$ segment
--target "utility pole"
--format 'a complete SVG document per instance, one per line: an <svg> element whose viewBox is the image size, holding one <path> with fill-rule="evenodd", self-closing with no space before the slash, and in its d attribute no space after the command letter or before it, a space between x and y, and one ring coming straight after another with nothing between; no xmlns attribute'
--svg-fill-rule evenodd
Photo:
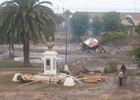
<svg viewBox="0 0 140 100"><path fill-rule="evenodd" d="M65 63L64 70L68 72L69 72L68 63L67 55L68 55L67 49L68 45L67 47L67 42L68 36L67 38L68 32L68 25L70 13L68 9L65 13L62 14L64 14L65 24L65 29L66 35L65 33L66 37L65 35L66 40L65 43L66 43L65 56Z"/></svg>

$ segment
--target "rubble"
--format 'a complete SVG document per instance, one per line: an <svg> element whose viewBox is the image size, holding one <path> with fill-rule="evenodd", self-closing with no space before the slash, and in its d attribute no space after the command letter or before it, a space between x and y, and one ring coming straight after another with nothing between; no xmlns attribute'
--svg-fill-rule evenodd
<svg viewBox="0 0 140 100"><path fill-rule="evenodd" d="M48 75L40 74L37 75L25 74L18 73L14 75L13 80L15 82L21 81L22 80L23 81L27 81L30 83L28 84L27 82L25 85L27 84L28 85L31 83L31 84L37 82L42 82L52 84L61 84L62 83L63 85L63 82L65 86L74 86L75 85L74 80L80 83L81 83L76 77L69 75L61 73L55 74L46 74ZM21 79L19 80L18 77L19 75ZM23 84L22 86L24 86Z"/></svg>
<svg viewBox="0 0 140 100"><path fill-rule="evenodd" d="M84 82L97 82L102 80L106 80L104 79L108 76L100 75L94 75L86 74L81 78L77 78L73 76L61 73L55 74L46 74L48 75L40 74L37 75L25 74L18 73L14 75L13 80L15 82L19 81L18 78L19 75L21 77L23 81L28 81L28 83L24 84L23 84L17 87L19 87L28 85L38 82L42 82L52 84L63 84L65 86L73 86L75 85L75 81L78 81L76 82L81 83L81 80L84 80ZM86 70L85 68L84 70L88 72L87 68Z"/></svg>

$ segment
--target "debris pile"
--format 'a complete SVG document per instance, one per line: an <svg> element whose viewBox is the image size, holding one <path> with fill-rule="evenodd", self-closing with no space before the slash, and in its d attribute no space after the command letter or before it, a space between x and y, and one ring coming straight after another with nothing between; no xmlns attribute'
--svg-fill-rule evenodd
<svg viewBox="0 0 140 100"><path fill-rule="evenodd" d="M108 77L107 76L99 75L94 75L86 74L82 76L84 77L79 78L69 75L61 73L55 75L53 74L44 75L42 74L37 75L25 74L18 73L14 75L13 80L15 82L24 81L29 82L21 85L22 86L19 86L19 87L27 85L37 82L40 82L52 84L63 84L65 86L73 86L75 85L75 81L78 81L76 82L81 83L81 80L83 80L83 82L89 82L87 83L92 82L98 82L104 80L106 80L104 79Z"/></svg>
<svg viewBox="0 0 140 100"><path fill-rule="evenodd" d="M83 76L84 82L85 82L89 83L94 82L102 81L106 79L107 77L108 76L100 75L85 75Z"/></svg>

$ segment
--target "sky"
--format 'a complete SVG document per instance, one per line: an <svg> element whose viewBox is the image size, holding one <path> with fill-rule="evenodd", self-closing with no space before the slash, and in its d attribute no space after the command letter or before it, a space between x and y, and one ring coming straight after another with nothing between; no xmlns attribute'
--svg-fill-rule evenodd
<svg viewBox="0 0 140 100"><path fill-rule="evenodd" d="M140 0L47 0L53 3L53 6L49 6L54 12L58 13L62 13L63 11L70 10L72 12L81 11L96 12L106 12L110 11L125 12L139 12L140 14ZM7 1L5 0L0 0L0 3L4 1ZM43 0L39 0L41 1Z"/></svg>

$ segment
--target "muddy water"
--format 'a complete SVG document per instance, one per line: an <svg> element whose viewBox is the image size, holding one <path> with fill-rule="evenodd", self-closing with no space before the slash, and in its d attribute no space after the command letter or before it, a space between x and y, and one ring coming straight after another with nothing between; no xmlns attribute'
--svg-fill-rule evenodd
<svg viewBox="0 0 140 100"><path fill-rule="evenodd" d="M123 62L128 67L126 68L132 69L136 69L137 67L135 66L137 66L126 54L121 52L116 48L105 47L107 52L106 54L96 53L91 54L87 54L83 52L77 51L77 44L68 44L68 50L67 48L68 53L67 58L68 56L68 63L71 68L75 67L80 68L84 66L89 69L91 70L95 70L96 69L102 71L103 71L104 67L109 63L107 62L114 62L118 64L122 63ZM46 45L39 44L41 45L32 46L31 44L30 55L30 59L31 63L43 63L42 56L43 58L43 54L47 49ZM58 51L57 59L57 63L58 61L59 66L63 66L65 63L65 44L61 44L57 43L54 47L54 49L57 53ZM22 46L16 45L15 46L15 60L18 61L23 61L23 55ZM7 52L8 48L7 46L0 46L0 50L3 51L3 54L0 54L0 59L5 59L9 57ZM114 53L112 55L112 51L116 53Z"/></svg>

